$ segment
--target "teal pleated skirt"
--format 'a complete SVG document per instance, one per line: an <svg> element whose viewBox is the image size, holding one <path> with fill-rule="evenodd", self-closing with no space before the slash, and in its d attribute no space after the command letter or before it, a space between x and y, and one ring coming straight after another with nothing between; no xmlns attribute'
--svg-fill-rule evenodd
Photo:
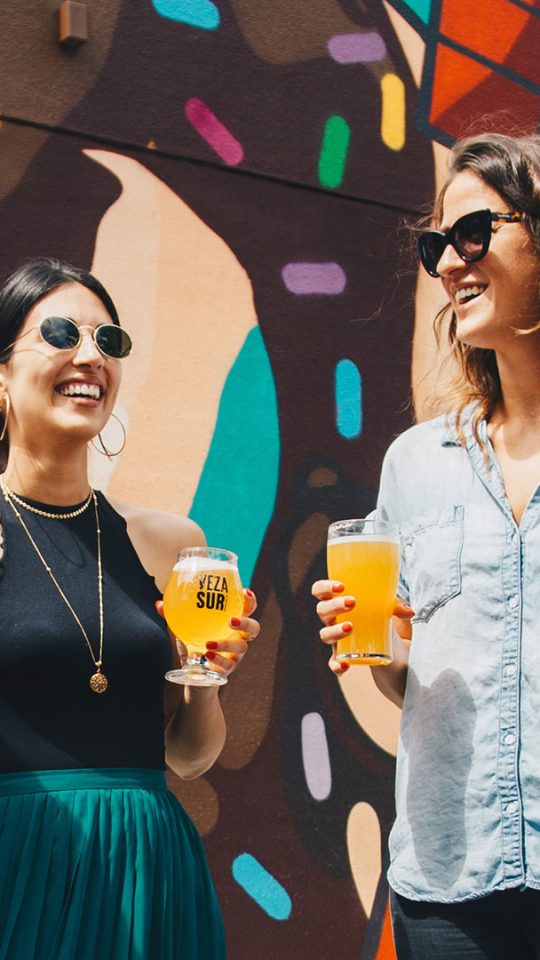
<svg viewBox="0 0 540 960"><path fill-rule="evenodd" d="M222 918L199 834L178 801L167 788L164 773L155 770L99 769L46 771L0 775L0 960L224 960L225 950Z"/></svg>

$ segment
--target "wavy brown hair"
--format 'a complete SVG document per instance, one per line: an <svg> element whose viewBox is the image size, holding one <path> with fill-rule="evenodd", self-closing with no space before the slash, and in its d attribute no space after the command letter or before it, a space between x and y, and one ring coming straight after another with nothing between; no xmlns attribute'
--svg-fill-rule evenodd
<svg viewBox="0 0 540 960"><path fill-rule="evenodd" d="M477 175L501 195L512 210L521 211L523 224L531 238L539 260L539 288L540 284L540 135L515 137L494 133L487 133L468 137L457 142L450 155L449 175L436 201L433 218L436 224L441 224L444 199L448 187L458 173L467 170ZM457 372L445 385L444 392L433 397L430 414L453 413L459 434L463 439L462 420L465 408L472 402L476 403L473 419L474 434L479 441L478 430L481 420L490 418L501 398L501 386L495 351L471 346L460 342L456 336L457 318L449 303L439 313L435 319L435 332L440 345L446 333L451 350L444 364L450 363ZM540 321L526 331L516 331L516 334L527 335L540 329Z"/></svg>

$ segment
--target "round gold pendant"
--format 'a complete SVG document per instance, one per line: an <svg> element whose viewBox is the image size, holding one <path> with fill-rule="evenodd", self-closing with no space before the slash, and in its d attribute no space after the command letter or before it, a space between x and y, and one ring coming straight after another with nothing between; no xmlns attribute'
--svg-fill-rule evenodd
<svg viewBox="0 0 540 960"><path fill-rule="evenodd" d="M89 684L90 688L93 692L98 694L102 693L106 691L108 687L108 681L104 674L99 671L90 677Z"/></svg>

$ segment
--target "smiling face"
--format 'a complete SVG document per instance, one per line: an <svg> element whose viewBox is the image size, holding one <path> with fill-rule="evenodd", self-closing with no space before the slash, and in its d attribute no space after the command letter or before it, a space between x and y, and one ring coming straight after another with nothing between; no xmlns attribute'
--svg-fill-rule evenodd
<svg viewBox="0 0 540 960"><path fill-rule="evenodd" d="M540 321L540 261L532 241L522 223L493 223L490 247L485 257L474 263L464 262L450 244L445 248L437 267L457 319L456 339L471 346L503 352L516 349L532 348L532 338L538 344L538 333L529 338L516 335L515 329L529 329ZM492 187L471 171L465 170L458 173L450 183L444 197L441 230L447 231L460 216L486 208L496 213L510 213L510 206Z"/></svg>
<svg viewBox="0 0 540 960"><path fill-rule="evenodd" d="M111 323L111 318L98 296L81 284L73 282L61 286L42 298L29 312L20 330L9 361L0 370L0 383L8 394L11 402L8 431L11 451L17 445L36 450L45 442L49 444L74 441L85 444L100 432L110 415L118 392L121 376L120 361L102 355L92 338L91 331L101 324ZM81 339L76 349L60 350L44 342L36 328L43 319L52 316L69 317L81 328Z"/></svg>

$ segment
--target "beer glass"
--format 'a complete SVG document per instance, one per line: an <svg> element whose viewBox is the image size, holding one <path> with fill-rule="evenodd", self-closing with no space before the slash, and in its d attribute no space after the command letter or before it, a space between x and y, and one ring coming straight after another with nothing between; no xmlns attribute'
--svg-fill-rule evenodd
<svg viewBox="0 0 540 960"><path fill-rule="evenodd" d="M337 642L336 659L354 665L386 665L392 661L391 621L398 583L400 554L398 529L390 523L375 519L351 519L333 522L328 530L327 561L329 578L343 582L346 591L356 598L356 606L351 610L339 615L336 622L350 621L353 627L352 632Z"/></svg>
<svg viewBox="0 0 540 960"><path fill-rule="evenodd" d="M219 641L227 638L232 632L228 622L230 617L241 617L244 609L244 597L239 575L236 555L230 551L206 546L185 548L179 553L165 589L164 598L164 617L173 634L183 642L187 650L187 658L182 667L166 672L166 679L175 683L198 686L208 686L227 683L226 677L211 669L204 655L207 641Z"/></svg>

